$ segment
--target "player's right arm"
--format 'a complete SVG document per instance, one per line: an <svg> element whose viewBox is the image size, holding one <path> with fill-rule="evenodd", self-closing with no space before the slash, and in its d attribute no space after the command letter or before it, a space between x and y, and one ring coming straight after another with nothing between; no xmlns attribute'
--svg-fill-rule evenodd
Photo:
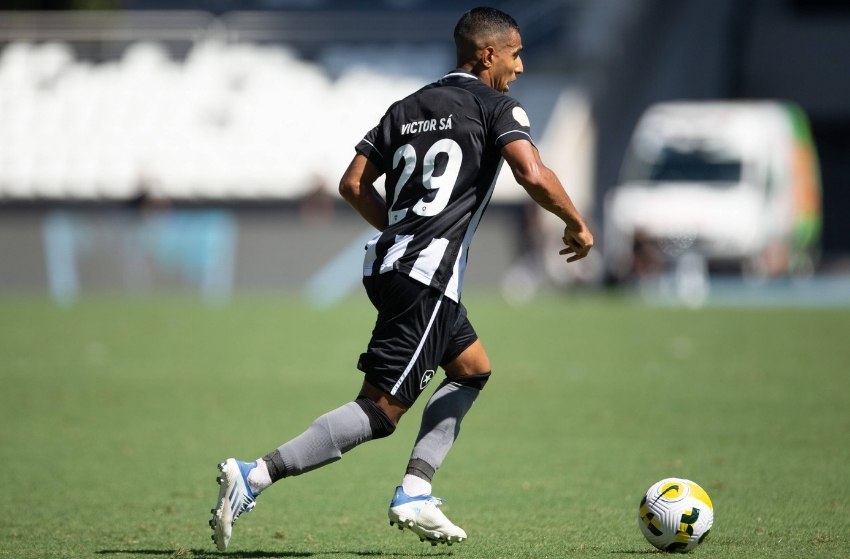
<svg viewBox="0 0 850 559"><path fill-rule="evenodd" d="M386 228L388 219L386 202L374 186L374 182L382 175L381 171L366 157L358 152L354 157L340 180L339 189L340 194L365 220L377 229L381 231Z"/></svg>
<svg viewBox="0 0 850 559"><path fill-rule="evenodd" d="M593 246L593 236L582 217L557 177L542 161L536 147L529 141L519 139L506 144L502 149L502 155L510 167L516 180L538 205L557 216L565 223L564 242L567 247L559 252L563 255L570 255L567 261L572 262L585 257Z"/></svg>

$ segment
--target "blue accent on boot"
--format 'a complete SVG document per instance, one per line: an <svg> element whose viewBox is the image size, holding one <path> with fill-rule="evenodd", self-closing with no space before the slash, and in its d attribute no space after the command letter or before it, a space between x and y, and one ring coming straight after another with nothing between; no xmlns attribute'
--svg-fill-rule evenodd
<svg viewBox="0 0 850 559"><path fill-rule="evenodd" d="M407 495L403 490L402 486L398 486L396 490L390 506L393 507L416 501L425 501L433 498L431 494L412 496Z"/></svg>
<svg viewBox="0 0 850 559"><path fill-rule="evenodd" d="M252 462L244 462L236 460L238 466L244 482L246 490L251 500L257 499L254 493L248 480L248 476L251 470L257 467L256 461Z"/></svg>

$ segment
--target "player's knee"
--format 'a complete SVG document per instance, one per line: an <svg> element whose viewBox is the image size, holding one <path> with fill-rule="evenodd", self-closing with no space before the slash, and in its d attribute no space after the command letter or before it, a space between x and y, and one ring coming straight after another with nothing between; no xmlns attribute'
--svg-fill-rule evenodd
<svg viewBox="0 0 850 559"><path fill-rule="evenodd" d="M479 390L482 390L491 376L491 371L472 375L466 375L455 378L451 378L451 381L460 385L465 386Z"/></svg>
<svg viewBox="0 0 850 559"><path fill-rule="evenodd" d="M361 408L368 418L372 432L372 440L388 437L395 431L396 425L385 412L381 409L379 405L365 396L360 396L355 401Z"/></svg>

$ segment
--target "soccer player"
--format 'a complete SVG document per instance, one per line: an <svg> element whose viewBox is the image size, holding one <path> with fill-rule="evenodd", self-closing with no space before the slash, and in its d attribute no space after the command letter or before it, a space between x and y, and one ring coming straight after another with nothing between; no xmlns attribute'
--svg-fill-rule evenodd
<svg viewBox="0 0 850 559"><path fill-rule="evenodd" d="M338 460L345 453L363 442L388 436L442 366L446 376L425 405L418 434L404 475L389 504L388 519L433 544L465 541L467 533L447 518L438 507L442 502L431 494L431 481L456 439L463 419L491 375L491 362L460 301L470 242L488 204L503 160L507 162L515 177L537 204L564 220L564 248L559 251L570 262L585 257L593 244L593 236L556 176L544 165L530 135L530 122L521 104L504 93L523 70L519 25L510 15L493 8L476 8L462 15L454 30L458 68L389 107L379 123L355 147L356 153L340 182L339 192L362 217L380 231L366 246L363 284L378 314L372 336L357 365L365 376L357 398L317 418L304 432L252 463L228 459L220 465L219 497L210 523L217 548L225 550L231 537L233 524L242 513L253 510L257 496L278 480L302 474ZM386 199L379 194L373 183L385 174Z"/></svg>

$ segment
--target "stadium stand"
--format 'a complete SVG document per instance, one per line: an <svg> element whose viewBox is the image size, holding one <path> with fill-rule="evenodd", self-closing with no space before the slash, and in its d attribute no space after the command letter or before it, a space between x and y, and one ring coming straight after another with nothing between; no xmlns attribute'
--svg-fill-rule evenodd
<svg viewBox="0 0 850 559"><path fill-rule="evenodd" d="M392 78L360 66L352 66L336 55L337 65L349 67L333 81L319 64L303 61L281 46L227 43L209 38L194 45L183 61L171 59L163 46L154 42L132 42L119 60L99 63L77 60L68 44L15 42L4 47L0 63L0 197L39 199L125 199L144 190L155 196L178 199L290 198L300 196L316 175L334 183L350 155L350 143L372 125L385 106L425 82L425 78ZM396 57L408 56L404 49L394 50Z"/></svg>
<svg viewBox="0 0 850 559"><path fill-rule="evenodd" d="M220 14L189 10L131 10L111 12L5 12L0 21L0 201L121 201L144 195L179 201L217 202L263 199L296 200L322 184L331 192L351 155L354 140L376 123L386 106L449 69L455 61L448 40L434 29L451 29L457 16L455 9L426 9L415 17L390 10L231 11ZM543 8L552 2L543 2L535 9L545 21Z"/></svg>
<svg viewBox="0 0 850 559"><path fill-rule="evenodd" d="M1 12L0 36L0 255L18 264L0 269L0 288L45 288L59 304L72 304L82 294L108 289L142 294L155 289L197 289L210 304L226 301L232 289L264 289L305 284L308 298L316 304L328 305L359 283L359 275L340 274L340 263L361 252L366 228L353 212L337 212L336 184L362 134L375 124L388 105L453 67L455 54L449 38L458 14L454 3L439 0L411 18L410 11L366 12L363 4L338 2L330 11L207 12L187 10L133 10L110 12ZM587 104L560 69L556 76L544 71L529 73L517 87L534 124L541 151L560 154L549 159L580 175L591 163L586 150L574 149L576 141L589 148ZM505 222L494 221L480 242L485 258L474 273L494 284L515 254L514 223L526 196L512 179L498 188L492 213L501 213ZM524 21L541 22L523 35L525 44L544 39L559 19L546 6L564 6L561 1L529 3ZM559 130L550 130L549 116L566 113ZM335 254L340 238L350 239L350 246Z"/></svg>

